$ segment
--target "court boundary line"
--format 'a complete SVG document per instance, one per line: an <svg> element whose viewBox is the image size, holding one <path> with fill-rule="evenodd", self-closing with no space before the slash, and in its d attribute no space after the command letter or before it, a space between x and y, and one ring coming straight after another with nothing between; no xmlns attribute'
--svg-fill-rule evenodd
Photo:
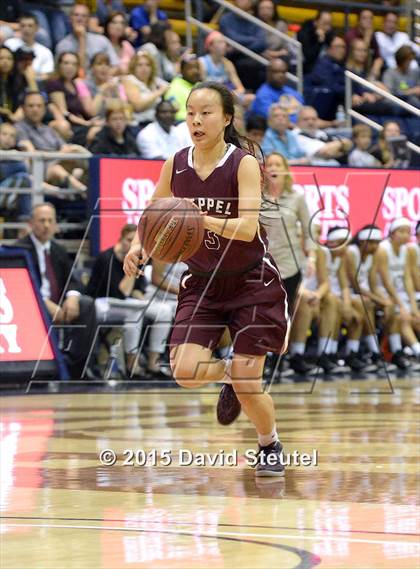
<svg viewBox="0 0 420 569"><path fill-rule="evenodd" d="M130 521L125 519L99 518L84 518L62 517L53 517L9 516L0 516L0 520L6 520L10 519L15 520L37 520L60 521L78 521L115 522L125 522ZM236 524L218 523L217 525L221 527L247 528L268 529L277 529L294 531L320 531L312 528L299 528L284 526L270 526L247 524ZM420 533L389 532L366 530L338 530L337 533L360 533L378 535L390 535L405 536L420 537ZM165 524L194 525L198 525L193 522L186 522L170 521ZM145 520L144 523L157 524L161 524L161 521ZM209 522L203 522L199 524L205 526L210 525L215 525Z"/></svg>
<svg viewBox="0 0 420 569"><path fill-rule="evenodd" d="M374 540L332 536L308 536L277 534L263 534L228 532L218 532L213 534L192 532L187 532L180 530L172 530L168 529L164 530L141 528L120 527L85 525L57 524L28 524L3 524L7 527L34 527L54 529L72 529L127 532L160 533L218 539L220 538L229 539L235 538L241 541L247 541L238 538L245 537L261 539L280 539L303 540L325 540L338 542L345 541L352 543L361 543L382 545L391 543L394 544L402 544L413 543L420 549L420 544L417 542L410 542L402 540ZM266 545L276 545L268 543L260 543Z"/></svg>

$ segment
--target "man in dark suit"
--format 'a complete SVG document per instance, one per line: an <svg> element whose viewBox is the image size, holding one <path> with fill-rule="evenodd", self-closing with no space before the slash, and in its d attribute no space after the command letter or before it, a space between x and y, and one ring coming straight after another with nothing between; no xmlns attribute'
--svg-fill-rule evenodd
<svg viewBox="0 0 420 569"><path fill-rule="evenodd" d="M47 202L33 207L30 221L31 231L26 237L17 241L15 245L29 249L40 281L40 292L48 312L54 325L63 325L64 335L64 355L68 365L71 377L75 379L87 376L85 368L89 354L93 348L96 326L95 308L93 299L83 294L83 287L74 277L72 273L72 262L64 248L55 241L53 237L57 230L56 215L55 207Z"/></svg>

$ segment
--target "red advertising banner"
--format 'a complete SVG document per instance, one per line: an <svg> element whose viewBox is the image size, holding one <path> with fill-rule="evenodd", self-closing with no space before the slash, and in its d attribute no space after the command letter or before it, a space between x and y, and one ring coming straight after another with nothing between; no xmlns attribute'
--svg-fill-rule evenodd
<svg viewBox="0 0 420 569"><path fill-rule="evenodd" d="M0 362L50 360L55 359L47 334L47 330L43 320L27 269L23 268L1 268L0 273Z"/></svg>
<svg viewBox="0 0 420 569"><path fill-rule="evenodd" d="M397 217L405 216L412 220L414 226L420 217L420 172L412 170L401 170L306 167L291 167L294 179L294 189L305 194L310 211L321 224L321 240L325 237L329 227L336 225L345 226L349 225L352 234L364 225L374 223L387 232L390 222ZM112 246L118 239L121 227L126 223L137 223L142 211L147 205L156 185L163 162L155 161L103 158L100 162L99 202L100 232L99 250Z"/></svg>

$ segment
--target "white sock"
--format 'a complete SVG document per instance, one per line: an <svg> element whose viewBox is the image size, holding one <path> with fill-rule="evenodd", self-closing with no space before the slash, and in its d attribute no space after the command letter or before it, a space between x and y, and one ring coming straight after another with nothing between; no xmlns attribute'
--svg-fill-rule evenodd
<svg viewBox="0 0 420 569"><path fill-rule="evenodd" d="M220 356L222 359L226 359L230 356L233 349L231 345L220 348L219 349Z"/></svg>
<svg viewBox="0 0 420 569"><path fill-rule="evenodd" d="M420 342L416 342L410 346L411 348L411 349L416 357L420 357Z"/></svg>
<svg viewBox="0 0 420 569"><path fill-rule="evenodd" d="M320 337L318 341L318 355L320 355L325 352L325 353L329 353L327 351L330 347L331 340L327 337Z"/></svg>
<svg viewBox="0 0 420 569"><path fill-rule="evenodd" d="M398 351L402 350L402 347L401 338L400 334L390 334L388 339L389 341L390 352L395 353Z"/></svg>
<svg viewBox="0 0 420 569"><path fill-rule="evenodd" d="M338 349L338 340L330 340L330 343L328 353L335 354L337 353Z"/></svg>
<svg viewBox="0 0 420 569"><path fill-rule="evenodd" d="M222 379L218 380L217 381L216 383L228 384L232 385L231 374L231 372L232 360L229 360L225 361L225 373Z"/></svg>
<svg viewBox="0 0 420 569"><path fill-rule="evenodd" d="M379 350L375 335L368 335L364 337L364 339L370 352L375 353L379 353Z"/></svg>
<svg viewBox="0 0 420 569"><path fill-rule="evenodd" d="M292 342L290 345L290 352L293 356L295 354L304 355L305 349L305 343L303 342Z"/></svg>
<svg viewBox="0 0 420 569"><path fill-rule="evenodd" d="M260 446L264 447L278 441L279 439L276 429L275 425L273 429L270 434L262 434L258 433L258 442Z"/></svg>
<svg viewBox="0 0 420 569"><path fill-rule="evenodd" d="M356 340L348 339L346 342L345 352L347 356L348 355L352 352L358 353L357 352L359 351L360 341L361 340Z"/></svg>

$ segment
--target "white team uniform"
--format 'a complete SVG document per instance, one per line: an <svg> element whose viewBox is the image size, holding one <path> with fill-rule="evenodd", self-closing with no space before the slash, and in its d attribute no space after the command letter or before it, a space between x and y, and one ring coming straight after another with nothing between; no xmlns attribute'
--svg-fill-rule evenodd
<svg viewBox="0 0 420 569"><path fill-rule="evenodd" d="M340 297L342 293L338 278L338 271L340 267L343 260L340 256L333 259L331 251L328 247L320 247L325 254L326 258L326 264L328 276L328 279L330 287L330 291L337 296ZM303 284L304 288L308 290L313 291L317 290L319 283L318 284L316 273L312 277L303 279Z"/></svg>
<svg viewBox="0 0 420 569"><path fill-rule="evenodd" d="M360 250L358 246L354 244L348 246L348 250L350 251L353 256L355 266L356 270L356 277L360 288L366 290L370 291L369 278L369 274L372 267L373 261L373 255L368 255L364 261L361 261L361 254ZM352 287L352 297L358 297L360 296Z"/></svg>
<svg viewBox="0 0 420 569"><path fill-rule="evenodd" d="M410 302L408 294L405 288L404 279L404 275L407 259L407 245L402 245L397 256L394 251L391 241L388 239L383 240L378 247L386 253L388 260L388 268L391 281L395 289L397 294L407 311L410 312L411 310ZM387 294L383 286L379 286L384 293Z"/></svg>
<svg viewBox="0 0 420 569"><path fill-rule="evenodd" d="M416 243L409 243L408 246L409 248L414 250L416 258L417 268L420 273L420 245ZM417 305L418 304L420 303L420 291L415 291Z"/></svg>

